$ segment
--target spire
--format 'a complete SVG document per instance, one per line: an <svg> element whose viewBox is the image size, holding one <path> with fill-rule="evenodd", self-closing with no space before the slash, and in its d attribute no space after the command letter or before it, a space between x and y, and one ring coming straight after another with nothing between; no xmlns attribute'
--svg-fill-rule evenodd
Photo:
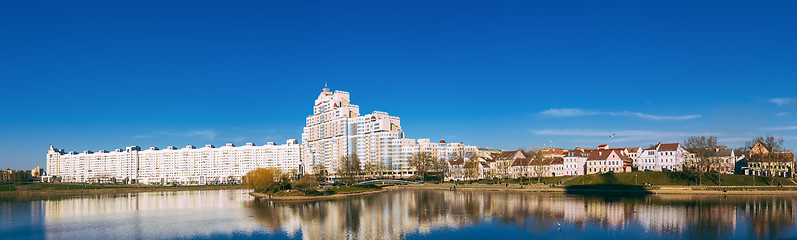
<svg viewBox="0 0 797 240"><path fill-rule="evenodd" d="M329 90L327 86L327 82L325 80L325 86L324 84L323 92L327 93L328 91L329 93Z"/></svg>
<svg viewBox="0 0 797 240"><path fill-rule="evenodd" d="M50 150L54 150L53 145L50 144L49 149Z"/></svg>

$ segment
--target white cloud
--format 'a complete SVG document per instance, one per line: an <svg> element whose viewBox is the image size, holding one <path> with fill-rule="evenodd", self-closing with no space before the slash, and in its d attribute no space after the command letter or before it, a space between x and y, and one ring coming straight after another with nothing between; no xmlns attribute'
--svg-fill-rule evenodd
<svg viewBox="0 0 797 240"><path fill-rule="evenodd" d="M662 116L643 113L627 111L617 112L603 112L593 111L575 108L553 108L555 109L550 109L540 112L539 115L553 117L574 117L579 116L600 115L623 116L633 116L646 119L657 120L687 120L701 117L701 115L694 115L672 116Z"/></svg>
<svg viewBox="0 0 797 240"><path fill-rule="evenodd" d="M784 131L793 130L797 130L797 126L780 126L782 127L764 128L761 130L770 131Z"/></svg>
<svg viewBox="0 0 797 240"><path fill-rule="evenodd" d="M788 112L778 112L780 113L776 113L775 116L785 116L789 114Z"/></svg>
<svg viewBox="0 0 797 240"><path fill-rule="evenodd" d="M658 141L681 141L681 139L691 136L711 135L716 136L724 135L723 134L707 132L671 132L657 131L631 130L611 131L587 129L566 129L562 130L550 129L545 129L541 130L532 130L533 133L537 135L560 136L566 136L592 138L599 137L604 140L600 140L604 142L611 140L613 142L645 142L654 143ZM613 134L615 134L614 138L609 137Z"/></svg>
<svg viewBox="0 0 797 240"><path fill-rule="evenodd" d="M540 115L556 117L566 117L583 116L594 115L601 114L597 112L586 111L582 109L572 108L558 108L556 109L549 109L539 113Z"/></svg>
<svg viewBox="0 0 797 240"><path fill-rule="evenodd" d="M790 103L792 99L790 98L773 98L768 101L775 104L776 104L779 106L787 105Z"/></svg>

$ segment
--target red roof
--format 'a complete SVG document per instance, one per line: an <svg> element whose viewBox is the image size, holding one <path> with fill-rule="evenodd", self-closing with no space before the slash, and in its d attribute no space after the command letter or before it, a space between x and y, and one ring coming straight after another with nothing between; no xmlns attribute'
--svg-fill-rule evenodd
<svg viewBox="0 0 797 240"><path fill-rule="evenodd" d="M660 144L658 151L677 151L680 145L679 143L669 143L665 144Z"/></svg>
<svg viewBox="0 0 797 240"><path fill-rule="evenodd" d="M531 159L529 158L519 158L521 159L516 159L513 161L511 166L513 167L518 166L528 166L531 161Z"/></svg>
<svg viewBox="0 0 797 240"><path fill-rule="evenodd" d="M465 163L464 158L460 158L455 160L450 160L448 161L450 165L461 165Z"/></svg>
<svg viewBox="0 0 797 240"><path fill-rule="evenodd" d="M680 146L680 144L678 143L669 143L663 144L659 142L658 144L649 148L648 148L644 150L649 150L668 151L677 151Z"/></svg>
<svg viewBox="0 0 797 240"><path fill-rule="evenodd" d="M545 150L544 149L543 154L564 154L566 151L564 149L550 148L550 149Z"/></svg>
<svg viewBox="0 0 797 240"><path fill-rule="evenodd" d="M624 154L623 152L616 150L595 150L591 152L590 152L588 156L587 160L606 160L614 153L622 160L630 160L630 159L627 154Z"/></svg>

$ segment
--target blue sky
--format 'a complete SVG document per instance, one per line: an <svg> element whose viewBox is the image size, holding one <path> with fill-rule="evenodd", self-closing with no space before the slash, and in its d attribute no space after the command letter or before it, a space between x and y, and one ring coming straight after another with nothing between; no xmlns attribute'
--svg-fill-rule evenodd
<svg viewBox="0 0 797 240"><path fill-rule="evenodd" d="M333 89L349 91L363 114L377 109L401 117L406 137L465 142L473 145L510 149L551 144L568 148L608 143L614 146L646 146L659 141L678 142L691 135L716 135L725 144L738 146L751 137L768 134L785 137L787 148L797 148L797 27L796 2L658 1L480 1L262 1L246 2L180 1L5 1L0 4L0 151L0 167L26 169L45 164L45 154L49 144L71 151L113 149L133 145L156 147L253 142L259 144L300 138L304 121L325 81Z"/></svg>

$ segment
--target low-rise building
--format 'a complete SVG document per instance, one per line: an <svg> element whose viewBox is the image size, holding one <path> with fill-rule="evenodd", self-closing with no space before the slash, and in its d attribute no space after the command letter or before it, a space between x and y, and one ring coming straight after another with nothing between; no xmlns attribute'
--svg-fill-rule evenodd
<svg viewBox="0 0 797 240"><path fill-rule="evenodd" d="M690 153L681 147L680 143L665 143L667 144L658 143L657 145L643 150L637 159L638 171L682 171L684 166L685 160L690 157Z"/></svg>
<svg viewBox="0 0 797 240"><path fill-rule="evenodd" d="M588 155L583 149L577 148L576 150L570 151L563 157L564 165L564 175L584 175L586 172L586 168L585 168Z"/></svg>
<svg viewBox="0 0 797 240"><path fill-rule="evenodd" d="M742 168L746 175L782 177L793 177L794 172L795 162L793 153L787 152L774 152L764 142L760 141L753 146L746 160L747 166Z"/></svg>
<svg viewBox="0 0 797 240"><path fill-rule="evenodd" d="M629 156L622 151L616 150L595 150L590 152L586 160L586 164L587 174L598 174L610 172L623 172L630 171L631 160Z"/></svg>

